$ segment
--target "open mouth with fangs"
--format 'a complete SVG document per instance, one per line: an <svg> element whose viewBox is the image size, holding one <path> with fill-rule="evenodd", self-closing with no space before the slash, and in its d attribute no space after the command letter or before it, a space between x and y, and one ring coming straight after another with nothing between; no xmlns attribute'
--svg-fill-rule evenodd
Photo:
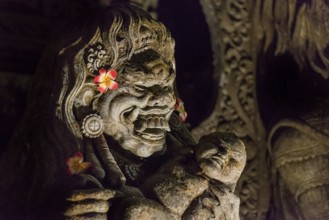
<svg viewBox="0 0 329 220"><path fill-rule="evenodd" d="M141 109L136 106L134 106L124 111L121 115L121 120L129 127L133 127L132 135L138 138L144 142L149 142L156 143L163 142L167 131L169 132L170 130L168 122L170 117L173 110L167 107L148 107Z"/></svg>

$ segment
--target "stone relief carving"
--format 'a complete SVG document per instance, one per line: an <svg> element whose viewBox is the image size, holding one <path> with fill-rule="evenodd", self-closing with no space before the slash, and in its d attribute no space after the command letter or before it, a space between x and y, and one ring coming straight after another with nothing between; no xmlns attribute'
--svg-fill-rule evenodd
<svg viewBox="0 0 329 220"><path fill-rule="evenodd" d="M218 95L216 105L212 114L200 126L193 130L193 134L197 139L201 136L206 133L217 131L229 131L234 133L238 136L245 139L247 146L248 164L237 188L241 201L240 213L243 219L253 219L264 218L268 208L268 199L263 196L269 194L269 190L265 158L266 142L264 129L259 115L255 91L254 55L250 44L251 38L249 33L251 24L248 1L237 1L233 0L221 1L212 1L202 0L201 4L210 28L212 42L214 55L215 74L219 76ZM258 176L264 176L261 181Z"/></svg>
<svg viewBox="0 0 329 220"><path fill-rule="evenodd" d="M193 135L197 138L210 131L231 131L240 137L245 137L248 159L246 168L239 181L241 188L237 187L241 201L240 216L245 219L327 219L328 201L328 191L327 116L328 84L325 80L328 76L328 59L326 52L328 44L327 29L328 7L326 1L285 1L275 0L237 1L233 0L215 1L202 0L201 2L211 31L214 54L215 73L219 79L217 104L209 118L193 131ZM272 84L264 81L270 73L279 75L277 83L286 84L291 83L285 93L281 93L281 99L293 94L291 99L286 98L291 104L277 102L272 104L273 100L267 100L266 104L271 104L268 110L273 112L261 116L261 109L265 103L258 103L271 96L260 94L269 91L262 88ZM289 61L280 63L276 60L288 58ZM289 78L280 75L280 71L286 74L291 74ZM276 70L274 65L282 65L281 69ZM317 173L321 169L321 177ZM267 117L273 117L270 121Z"/></svg>
<svg viewBox="0 0 329 220"><path fill-rule="evenodd" d="M213 133L202 137L199 144L196 144L175 109L177 95L174 90L175 75L174 42L169 32L163 24L152 19L149 14L134 6L123 4L104 8L94 12L98 16L81 18L78 23L70 23L54 36L55 41L50 44L43 58L33 81L24 118L16 131L8 148L6 148L0 160L0 174L7 177L0 182L0 218L49 219L202 219L208 218L227 219L239 219L239 198L233 193L237 181L246 163L245 144L234 135L229 133Z"/></svg>
<svg viewBox="0 0 329 220"><path fill-rule="evenodd" d="M318 118L306 124L300 121L282 120L272 129L269 140L274 142L271 147L273 162L273 178L278 184L277 188L273 190L279 193L274 195L277 202L276 207L281 209L280 212L272 213L273 218L294 219L328 219L328 195L327 191L329 183L328 156L329 153L327 129L327 120L324 122ZM272 138L275 134L279 136ZM321 130L318 128L324 126Z"/></svg>

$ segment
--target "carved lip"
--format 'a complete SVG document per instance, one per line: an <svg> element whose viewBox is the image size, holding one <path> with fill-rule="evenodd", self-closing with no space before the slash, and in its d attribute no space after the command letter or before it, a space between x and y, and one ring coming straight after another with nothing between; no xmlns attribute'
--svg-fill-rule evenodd
<svg viewBox="0 0 329 220"><path fill-rule="evenodd" d="M127 126L131 127L133 124L133 130L132 135L144 142L150 142L153 144L159 144L164 142L165 134L166 136L166 131L170 131L169 125L168 121L173 110L167 107L147 107L142 109L136 106L132 106L124 111L121 115L121 119Z"/></svg>

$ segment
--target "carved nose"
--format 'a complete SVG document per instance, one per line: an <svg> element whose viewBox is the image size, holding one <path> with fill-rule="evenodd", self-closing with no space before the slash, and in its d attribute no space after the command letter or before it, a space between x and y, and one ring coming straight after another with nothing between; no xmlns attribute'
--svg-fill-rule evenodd
<svg viewBox="0 0 329 220"><path fill-rule="evenodd" d="M149 103L149 105L154 106L159 106L168 104L167 99L165 96L166 95L161 94L163 95L152 94L154 95L150 98Z"/></svg>
<svg viewBox="0 0 329 220"><path fill-rule="evenodd" d="M176 100L174 95L173 92L169 91L165 88L163 88L160 86L155 86L151 88L150 88L148 92L148 105L151 106L166 106L170 107L175 105Z"/></svg>
<svg viewBox="0 0 329 220"><path fill-rule="evenodd" d="M158 104L156 105L164 106L173 107L175 105L176 101L175 95L171 93L162 93L162 94L157 96L155 100L155 102Z"/></svg>

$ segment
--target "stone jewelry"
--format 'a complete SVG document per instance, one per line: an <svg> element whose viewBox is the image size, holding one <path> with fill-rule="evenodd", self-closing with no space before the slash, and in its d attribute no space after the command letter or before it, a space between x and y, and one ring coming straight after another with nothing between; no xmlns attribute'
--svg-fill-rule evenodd
<svg viewBox="0 0 329 220"><path fill-rule="evenodd" d="M104 127L102 118L99 115L95 114L88 114L83 120L81 128L82 130L83 135L89 138L94 138L98 137L103 133Z"/></svg>

